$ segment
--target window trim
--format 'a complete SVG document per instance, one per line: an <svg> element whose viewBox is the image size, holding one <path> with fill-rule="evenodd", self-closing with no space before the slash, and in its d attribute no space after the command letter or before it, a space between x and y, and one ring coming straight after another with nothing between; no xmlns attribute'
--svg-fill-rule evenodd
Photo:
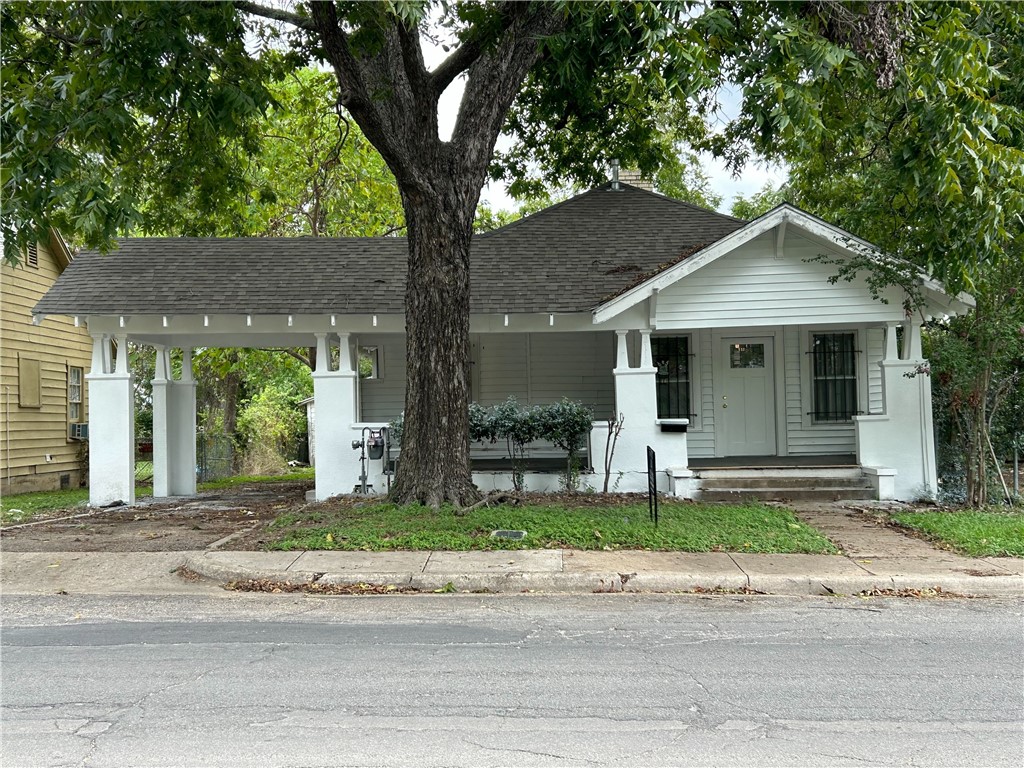
<svg viewBox="0 0 1024 768"><path fill-rule="evenodd" d="M68 423L84 423L84 368L80 366L67 365L67 405ZM78 395L77 399L72 398L73 391L72 387L78 387ZM78 412L77 416L72 415L73 406L78 406ZM73 381L73 372L78 371L77 383Z"/></svg>
<svg viewBox="0 0 1024 768"><path fill-rule="evenodd" d="M845 327L806 327L802 329L800 350L802 391L801 396L801 415L803 427L807 429L846 429L853 428L854 422L853 418L841 421L835 420L819 420L815 416L813 359L810 353L815 335L830 334L852 334L853 338L857 409L853 416L864 414L868 412L866 407L869 403L867 367L867 354L864 348L865 338L864 328L844 326Z"/></svg>
<svg viewBox="0 0 1024 768"><path fill-rule="evenodd" d="M656 339L671 338L686 338L687 354L687 385L690 414L678 417L664 417L657 415L657 420L659 422L673 421L682 418L689 419L688 432L701 431L701 403L699 399L701 375L701 366L698 351L699 338L696 332L663 331L651 334L652 350L652 364L655 357L653 345ZM658 391L656 373L655 378L655 413L657 414L657 404Z"/></svg>

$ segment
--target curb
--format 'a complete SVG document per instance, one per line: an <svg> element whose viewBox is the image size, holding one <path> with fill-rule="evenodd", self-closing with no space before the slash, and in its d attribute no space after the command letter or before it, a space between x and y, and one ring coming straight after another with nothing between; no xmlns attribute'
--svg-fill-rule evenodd
<svg viewBox="0 0 1024 768"><path fill-rule="evenodd" d="M807 596L850 595L878 590L935 590L958 595L982 597L1024 597L1024 576L1011 575L982 577L950 574L923 575L814 577L794 574L696 574L665 571L648 571L639 573L591 572L540 572L512 571L489 573L451 572L447 573L372 572L318 573L309 571L265 570L234 567L212 562L204 552L187 558L184 566L205 578L225 584L232 581L265 580L295 585L313 583L345 585L368 584L407 587L425 592L452 589L461 592L517 593L532 592L584 594L597 593L669 593L750 591L779 596Z"/></svg>

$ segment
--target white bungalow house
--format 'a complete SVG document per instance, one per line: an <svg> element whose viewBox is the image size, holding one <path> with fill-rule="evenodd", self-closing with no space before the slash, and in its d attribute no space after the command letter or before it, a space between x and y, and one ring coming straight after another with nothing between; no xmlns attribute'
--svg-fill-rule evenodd
<svg viewBox="0 0 1024 768"><path fill-rule="evenodd" d="M869 244L787 203L748 223L631 186L612 182L473 240L472 248L471 399L488 406L515 395L522 404L548 403L566 397L589 404L596 416L587 458L596 471L583 485L602 487L609 418L622 414L623 427L611 460L612 488L623 492L646 489L646 446L655 448L659 489L683 497L710 495L712 469L725 466L751 474L838 471L880 498L909 498L936 486L929 377L913 374L922 366L921 321L967 311L971 298L950 296L923 276L924 312L907 317L901 289L888 289L887 304L872 298L866 284L828 281L836 267L812 260L822 254L837 260ZM126 340L157 346L154 392L154 496L195 493L195 385L188 365L178 380L171 378L167 352L217 346L318 346L315 392L315 498L352 492L360 482L359 452L352 449L367 427L381 427L403 411L406 382L403 304L408 246L402 239L206 239L125 239L113 254L81 253L33 311L38 315L68 315L87 325L95 343L88 383L91 406L90 503L133 502L132 384L126 358L111 349L127 350ZM477 472L474 477L484 491L509 482L508 472ZM368 481L377 492L385 489L384 460L368 462ZM555 476L536 473L526 479L532 489L552 487ZM504 446L476 446L475 458L501 457ZM358 356L370 358L372 375L357 375Z"/></svg>

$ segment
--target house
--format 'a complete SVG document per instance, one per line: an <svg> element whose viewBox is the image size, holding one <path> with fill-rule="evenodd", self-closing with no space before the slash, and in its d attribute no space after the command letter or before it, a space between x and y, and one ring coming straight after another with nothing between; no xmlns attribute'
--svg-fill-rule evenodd
<svg viewBox="0 0 1024 768"><path fill-rule="evenodd" d="M839 466L879 498L908 498L936 485L929 378L920 374L922 320L967 311L971 298L951 296L922 276L923 311L907 317L901 288L887 289L887 304L873 298L865 284L828 281L836 267L813 260L821 254L838 260L870 247L850 234L786 203L749 223L614 181L473 240L471 260L471 399L486 406L515 395L525 405L570 398L590 404L595 416L588 461L604 475L608 419L622 415L623 427L610 461L615 490L647 489L646 447L655 449L658 488L684 498L705 495L716 464L771 475L792 467ZM357 444L402 412L406 380L403 305L408 247L402 238L182 239L126 239L113 254L82 253L34 310L39 316L59 314L87 320L94 342L92 372L87 376L93 408L92 503L131 499L132 385L126 358L111 353L130 339L157 347L154 388L155 496L195 492L195 387L188 364L181 379L172 378L167 352L213 346L318 347L314 377L316 498L352 492L362 472ZM367 460L367 481L378 491L385 487L384 460ZM478 472L474 477L484 491L508 483L508 473ZM556 482L552 475L530 474L527 487L543 490ZM504 446L477 446L476 457L500 456ZM588 478L599 489L604 476Z"/></svg>
<svg viewBox="0 0 1024 768"><path fill-rule="evenodd" d="M88 416L88 397L84 376L90 365L93 342L82 322L69 317L33 318L32 309L72 262L72 255L58 232L51 230L49 240L30 246L17 267L4 263L0 269L0 373L3 382L0 391L0 493L6 494L77 487L85 481Z"/></svg>

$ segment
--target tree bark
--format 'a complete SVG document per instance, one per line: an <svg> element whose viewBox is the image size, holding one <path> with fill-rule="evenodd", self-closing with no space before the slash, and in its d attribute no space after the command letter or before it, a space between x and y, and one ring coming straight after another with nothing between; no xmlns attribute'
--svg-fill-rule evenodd
<svg viewBox="0 0 1024 768"><path fill-rule="evenodd" d="M455 184L440 172L438 188L428 195L402 195L409 234L409 259L406 296L407 382L404 422L399 470L391 495L397 503L419 503L435 507L447 502L462 508L481 498L472 481L469 456L469 247L477 195L459 195Z"/></svg>
<svg viewBox="0 0 1024 768"><path fill-rule="evenodd" d="M380 16L378 45L371 50L360 49L349 36L334 3L311 3L310 20L338 82L339 98L395 175L405 210L409 249L406 296L407 388L400 463L391 497L399 503L420 503L435 507L447 502L462 508L481 498L472 481L469 460L468 408L469 328L469 248L476 205L503 121L527 74L540 55L541 41L565 25L566 14L552 3L507 3L497 5L494 23L477 29L434 73L426 71L417 27L391 13ZM450 143L438 138L438 101L445 87L458 75L467 75L463 98Z"/></svg>

